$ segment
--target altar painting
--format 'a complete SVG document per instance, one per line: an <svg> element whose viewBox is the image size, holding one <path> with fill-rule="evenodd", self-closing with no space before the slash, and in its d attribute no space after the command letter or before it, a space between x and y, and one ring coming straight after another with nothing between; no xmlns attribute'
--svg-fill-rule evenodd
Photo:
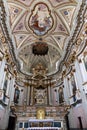
<svg viewBox="0 0 87 130"><path fill-rule="evenodd" d="M46 99L47 101L47 93L46 89L40 89L42 88L38 89L34 88L34 104L43 105L41 104L46 104L47 103Z"/></svg>

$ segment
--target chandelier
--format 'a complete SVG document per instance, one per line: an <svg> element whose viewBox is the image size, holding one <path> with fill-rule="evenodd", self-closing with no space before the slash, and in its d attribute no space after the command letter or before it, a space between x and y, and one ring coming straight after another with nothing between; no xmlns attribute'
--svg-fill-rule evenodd
<svg viewBox="0 0 87 130"><path fill-rule="evenodd" d="M35 42L32 47L32 53L35 55L39 55L43 56L48 54L48 45L44 42L42 42L38 41L40 42Z"/></svg>

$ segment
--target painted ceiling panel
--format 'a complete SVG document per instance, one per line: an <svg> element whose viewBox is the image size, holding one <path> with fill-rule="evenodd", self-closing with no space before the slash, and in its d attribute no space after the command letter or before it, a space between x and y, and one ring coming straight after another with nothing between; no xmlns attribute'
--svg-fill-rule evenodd
<svg viewBox="0 0 87 130"><path fill-rule="evenodd" d="M28 37L20 44L19 49L20 49L30 44L30 45L34 43L35 43L36 40L37 39L30 34L27 34Z"/></svg>
<svg viewBox="0 0 87 130"><path fill-rule="evenodd" d="M59 48L57 47L59 47L57 43L52 37L53 36L50 36L46 38L46 41L53 46L55 46L59 51Z"/></svg>
<svg viewBox="0 0 87 130"><path fill-rule="evenodd" d="M21 13L22 9L16 5L14 5L10 3L8 7L9 7L9 11L11 24L12 25L16 19Z"/></svg>
<svg viewBox="0 0 87 130"><path fill-rule="evenodd" d="M24 32L27 32L27 30L25 26L25 19L28 13L27 11L25 14L24 12L24 14L21 19L20 19L15 27L14 26L13 32L22 32L20 31Z"/></svg>
<svg viewBox="0 0 87 130"><path fill-rule="evenodd" d="M71 7L66 7L60 10L61 13L64 18L69 26L70 26L71 29L72 25L71 27L73 19L73 18L75 10L75 6L69 6Z"/></svg>
<svg viewBox="0 0 87 130"><path fill-rule="evenodd" d="M21 45L24 41L29 35L30 34L14 34L14 36L16 43L16 44L17 49L20 45L21 47Z"/></svg>
<svg viewBox="0 0 87 130"><path fill-rule="evenodd" d="M16 0L23 4L27 6L30 6L31 2L33 2L33 0Z"/></svg>
<svg viewBox="0 0 87 130"><path fill-rule="evenodd" d="M60 49L64 50L64 45L66 38L66 36L60 35L54 35L53 37L56 41Z"/></svg>
<svg viewBox="0 0 87 130"><path fill-rule="evenodd" d="M56 20L56 24L55 28L54 33L59 33L68 34L68 30L66 26L65 26L63 22L65 21L61 21L61 20L57 14L55 14Z"/></svg>
<svg viewBox="0 0 87 130"><path fill-rule="evenodd" d="M50 0L51 3L54 7L59 5L62 4L67 3L65 2L70 2L70 0Z"/></svg>

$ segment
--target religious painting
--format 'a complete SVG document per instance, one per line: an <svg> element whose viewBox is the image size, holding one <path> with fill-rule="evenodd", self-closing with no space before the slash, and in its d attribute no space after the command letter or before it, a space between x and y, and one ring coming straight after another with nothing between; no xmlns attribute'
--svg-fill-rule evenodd
<svg viewBox="0 0 87 130"><path fill-rule="evenodd" d="M87 54L84 58L84 63L86 71L87 71Z"/></svg>
<svg viewBox="0 0 87 130"><path fill-rule="evenodd" d="M5 102L6 97L7 85L8 82L6 77L3 88L4 93L3 100Z"/></svg>
<svg viewBox="0 0 87 130"><path fill-rule="evenodd" d="M64 101L63 88L60 87L58 91L59 95L59 104L63 103Z"/></svg>
<svg viewBox="0 0 87 130"><path fill-rule="evenodd" d="M53 19L49 10L48 6L46 4L42 3L39 3L36 5L35 6L29 19L29 25L32 31L37 35L43 35L47 33L47 31L49 31L52 27L53 23Z"/></svg>
<svg viewBox="0 0 87 130"><path fill-rule="evenodd" d="M36 104L40 105L45 104L47 104L47 100L46 102L47 98L47 93L46 89L42 88L34 88L34 104L38 105Z"/></svg>
<svg viewBox="0 0 87 130"><path fill-rule="evenodd" d="M7 82L8 82L6 78L5 80L3 89L6 91L7 87Z"/></svg>
<svg viewBox="0 0 87 130"><path fill-rule="evenodd" d="M15 88L14 97L14 103L18 104L19 103L19 99L20 91L18 87Z"/></svg>
<svg viewBox="0 0 87 130"><path fill-rule="evenodd" d="M73 94L77 93L76 92L76 83L73 75L71 78L71 82Z"/></svg>

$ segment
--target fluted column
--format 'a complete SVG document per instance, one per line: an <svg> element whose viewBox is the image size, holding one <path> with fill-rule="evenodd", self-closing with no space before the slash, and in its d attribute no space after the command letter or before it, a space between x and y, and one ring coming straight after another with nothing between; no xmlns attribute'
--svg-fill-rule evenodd
<svg viewBox="0 0 87 130"><path fill-rule="evenodd" d="M69 78L68 82L69 84L70 96L74 95L73 94L72 89L71 80Z"/></svg>
<svg viewBox="0 0 87 130"><path fill-rule="evenodd" d="M69 104L69 97L71 96L69 83L69 78L68 80L66 76L64 79L64 99L67 104Z"/></svg>
<svg viewBox="0 0 87 130"><path fill-rule="evenodd" d="M9 92L11 80L10 78L11 74L9 73L8 77L7 81L8 80L6 93L7 97L9 94Z"/></svg>
<svg viewBox="0 0 87 130"><path fill-rule="evenodd" d="M28 86L27 89L27 105L29 105L29 101L30 95L30 86Z"/></svg>
<svg viewBox="0 0 87 130"><path fill-rule="evenodd" d="M49 105L52 105L52 99L51 94L52 96L51 85L51 81L49 81L49 87L48 85L49 95Z"/></svg>
<svg viewBox="0 0 87 130"><path fill-rule="evenodd" d="M29 105L33 105L33 85L31 88L31 104Z"/></svg>
<svg viewBox="0 0 87 130"><path fill-rule="evenodd" d="M49 101L49 105L51 105L51 101L50 94L50 86L48 86L48 91Z"/></svg>
<svg viewBox="0 0 87 130"><path fill-rule="evenodd" d="M86 70L84 62L82 58L81 58L79 62L79 64L82 76L83 82L87 82L87 76L85 76L86 72Z"/></svg>
<svg viewBox="0 0 87 130"><path fill-rule="evenodd" d="M5 60L3 58L3 60L0 67L0 89L3 89L3 86L5 78L6 72L4 71L5 65Z"/></svg>
<svg viewBox="0 0 87 130"><path fill-rule="evenodd" d="M32 93L31 95L32 86L30 84L30 88L29 97L29 105L31 105L31 99Z"/></svg>
<svg viewBox="0 0 87 130"><path fill-rule="evenodd" d="M10 82L9 93L8 94L10 97L10 104L14 101L14 97L15 87L14 88L15 82L15 78L13 76Z"/></svg>
<svg viewBox="0 0 87 130"><path fill-rule="evenodd" d="M47 86L47 105L49 105L49 86Z"/></svg>
<svg viewBox="0 0 87 130"><path fill-rule="evenodd" d="M33 84L32 86L33 82L31 79L30 91L29 104L29 105L33 105Z"/></svg>

